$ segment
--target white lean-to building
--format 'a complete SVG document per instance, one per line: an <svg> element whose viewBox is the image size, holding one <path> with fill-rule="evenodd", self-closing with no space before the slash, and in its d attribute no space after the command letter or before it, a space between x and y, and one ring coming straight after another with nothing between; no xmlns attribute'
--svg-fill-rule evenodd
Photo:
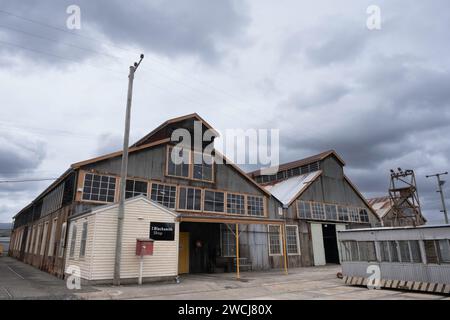
<svg viewBox="0 0 450 320"><path fill-rule="evenodd" d="M172 230L168 240L154 240L153 255L144 256L142 280L146 281L170 279L175 279L178 273L178 248L179 224L176 220L177 215L172 211L161 205L143 196L139 196L125 200L125 217L124 221L121 266L121 276L122 282L136 282L139 276L140 266L140 257L136 255L136 239L150 238L150 228L152 224L159 224L168 225ZM117 227L118 203L99 207L71 218L69 224L66 263L66 274L71 274L79 268L82 281L87 281L91 283L109 283L113 280Z"/></svg>
<svg viewBox="0 0 450 320"><path fill-rule="evenodd" d="M346 283L354 285L366 285L371 275L377 277L380 281L378 286L386 288L394 288L450 294L450 225L433 225L431 226L407 227L391 227L347 230L338 232L338 239L341 251L342 272ZM377 274L372 274L374 270L378 270Z"/></svg>

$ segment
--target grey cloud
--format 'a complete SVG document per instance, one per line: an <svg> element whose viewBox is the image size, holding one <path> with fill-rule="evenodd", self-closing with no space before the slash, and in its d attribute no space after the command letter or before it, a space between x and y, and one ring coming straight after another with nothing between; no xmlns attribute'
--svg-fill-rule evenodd
<svg viewBox="0 0 450 320"><path fill-rule="evenodd" d="M92 33L96 39L105 38L117 46L130 47L137 47L170 57L176 57L186 55L195 56L207 62L214 62L220 59L223 49L223 43L236 40L242 37L248 22L246 4L235 0L213 1L204 0L188 1L176 0L168 2L138 0L131 3L116 0L112 1L101 0L95 1L82 0L77 3L81 9L81 30L69 31L66 27L67 14L65 9L74 2L66 0L57 2L48 0L40 1L38 6L32 1L6 1L3 5L2 10L32 19L80 35L77 36L23 20L0 12L1 18L0 31L9 43L39 51L49 52L70 59L82 60L94 55L92 51L103 52L102 44L91 40ZM21 50L35 59L55 63L54 57L50 57L2 43L3 50L14 53ZM37 34L60 42L54 42L30 36L29 33ZM73 45L89 49L89 51L74 47ZM64 64L64 59L58 61ZM11 29L23 31L18 32Z"/></svg>
<svg viewBox="0 0 450 320"><path fill-rule="evenodd" d="M45 157L46 153L46 147L43 142L30 137L13 135L2 131L0 139L0 176L5 177L9 177L30 172L36 169L41 163Z"/></svg>
<svg viewBox="0 0 450 320"><path fill-rule="evenodd" d="M99 136L97 145L98 145L95 153L98 155L101 155L110 153L115 152L122 149L123 147L123 136L117 135L119 134L108 133L104 133ZM130 139L130 143L131 141L135 141Z"/></svg>
<svg viewBox="0 0 450 320"><path fill-rule="evenodd" d="M361 21L345 19L337 16L330 16L325 19L327 23L322 23L311 28L294 33L286 39L282 53L282 59L293 58L291 57L302 56L315 67L321 67L333 64L352 61L359 56L365 47L368 39L368 34Z"/></svg>

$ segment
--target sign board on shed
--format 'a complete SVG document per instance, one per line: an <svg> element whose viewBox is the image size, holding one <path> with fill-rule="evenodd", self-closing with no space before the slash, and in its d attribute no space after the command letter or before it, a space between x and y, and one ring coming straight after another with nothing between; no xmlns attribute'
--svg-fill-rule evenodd
<svg viewBox="0 0 450 320"><path fill-rule="evenodd" d="M173 241L175 237L175 223L152 222L151 222L150 225L150 238L156 241Z"/></svg>

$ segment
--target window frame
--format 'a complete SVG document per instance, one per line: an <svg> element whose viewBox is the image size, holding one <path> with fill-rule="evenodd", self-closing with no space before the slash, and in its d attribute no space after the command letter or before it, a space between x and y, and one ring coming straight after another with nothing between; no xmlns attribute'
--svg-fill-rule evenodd
<svg viewBox="0 0 450 320"><path fill-rule="evenodd" d="M148 180L137 178L127 177L125 183L125 199L129 199L140 195L143 195L148 198L149 192L149 184L150 186L152 182ZM136 182L146 183L146 189L145 193L140 192L136 192L135 189ZM127 191L127 182L129 181L133 181L133 191ZM127 197L127 193L129 193L129 192L133 193L131 197ZM140 193L138 194L135 193Z"/></svg>
<svg viewBox="0 0 450 320"><path fill-rule="evenodd" d="M69 253L69 259L74 259L75 257L75 251L77 235L78 232L77 227L77 223L75 222L70 226L71 228L70 235L71 235L69 244L69 250L68 255Z"/></svg>
<svg viewBox="0 0 450 320"><path fill-rule="evenodd" d="M83 221L82 224L82 228L80 240L79 255L79 259L84 259L86 255L87 244L88 228L88 221Z"/></svg>
<svg viewBox="0 0 450 320"><path fill-rule="evenodd" d="M221 214L227 213L227 192L225 191L220 190L216 189L203 189L202 208L203 209L202 211L206 213ZM211 192L214 194L214 198L212 201L214 209L216 204L215 195L216 193L220 193L223 194L223 211L217 211L211 210L213 211L207 210L205 209L206 195L207 192Z"/></svg>
<svg viewBox="0 0 450 320"><path fill-rule="evenodd" d="M190 166L192 167L190 170L192 174L190 178L192 180L205 182L214 183L215 179L215 162L214 155L208 155L208 157L211 157L212 163L210 164L211 168L211 180L207 179L203 179L195 178L194 175L194 170L196 165L201 165L195 163L195 155L199 153L202 157L202 165L201 163L202 169L202 178L203 176L203 167L206 163L204 162L203 153L203 152L198 151L194 150L192 151L191 152L191 162Z"/></svg>
<svg viewBox="0 0 450 320"><path fill-rule="evenodd" d="M263 196L257 195L253 195L247 194L246 197L246 215L252 217L264 217L268 216L265 214L267 213L266 208L266 198ZM249 199L250 197L263 199L262 200L262 215L258 215L250 214L249 205Z"/></svg>
<svg viewBox="0 0 450 320"><path fill-rule="evenodd" d="M149 182L148 186L149 190L147 197L151 200L156 202L166 207L165 205L161 203L156 200L153 200L152 197L153 185L161 185L165 187L171 187L169 188L175 187L174 205L173 209L172 207L168 207L170 209L177 210L178 196L178 191L179 187L183 187L176 184L166 183L165 183L158 181L149 181Z"/></svg>
<svg viewBox="0 0 450 320"><path fill-rule="evenodd" d="M216 168L215 163L215 155L210 155L212 159L211 170L211 180L207 179L200 179L194 177L194 166L196 165L194 161L195 154L202 154L202 162L203 160L203 151L198 151L191 148L186 149L186 148L182 149L189 152L189 163L187 164L188 168L188 176L182 176L174 175L169 173L169 159L171 151L175 146L173 145L167 145L166 152L165 171L165 175L168 177L195 181L199 181L207 183L215 183L215 172ZM202 177L203 175L203 169L202 171Z"/></svg>
<svg viewBox="0 0 450 320"><path fill-rule="evenodd" d="M176 209L177 211L190 212L203 212L203 189L198 187L184 186L178 186L177 191L177 204ZM186 209L180 208L181 194L181 190L183 189L187 189L185 190L192 189L201 191L200 192L200 209ZM187 199L189 199L186 197L186 208L187 206ZM187 197L188 192L186 190L186 195ZM195 194L194 197L195 199Z"/></svg>
<svg viewBox="0 0 450 320"><path fill-rule="evenodd" d="M269 224L267 225L268 237L268 244L269 256L283 256L282 236L281 234L282 232L281 227L283 226L276 224ZM277 227L278 229L278 234L279 246L280 252L278 253L274 253L272 252L271 233L272 233L270 229L272 227Z"/></svg>
<svg viewBox="0 0 450 320"><path fill-rule="evenodd" d="M285 229L286 247L286 252L288 256L296 256L301 255L300 241L299 238L299 230L298 225L294 224L288 224L290 225L285 225ZM290 253L289 250L289 243L288 238L289 240L288 233L288 228L295 228L295 233L296 247L297 251L293 253Z"/></svg>
<svg viewBox="0 0 450 320"><path fill-rule="evenodd" d="M225 207L225 213L227 214L234 215L243 216L247 215L246 205L247 203L245 194L236 193L232 192L226 192ZM242 206L243 213L239 213L229 212L229 208L228 207L229 201L228 197L229 195L232 196L237 196L242 197L243 201Z"/></svg>
<svg viewBox="0 0 450 320"><path fill-rule="evenodd" d="M297 212L297 218L300 219L309 220L307 219L312 219L312 212L311 201L301 200L297 200L296 208ZM300 214L300 212L299 207L301 203L303 204L307 204L309 208L309 217L302 217Z"/></svg>
<svg viewBox="0 0 450 320"><path fill-rule="evenodd" d="M120 184L120 179L118 179L118 176L111 174L107 174L96 172L88 172L88 171L83 173L83 182L81 195L80 200L84 202L93 203L102 203L100 204L110 203L108 204L115 203L119 199L119 195L118 188ZM98 200L84 199L86 183L86 176L89 175L95 176L96 175L102 177L114 178L115 179L114 186L115 184L113 200L112 202L107 200L105 201ZM108 184L107 193L108 193L110 191L109 186L110 183L108 179ZM90 199L92 196L92 190L93 186L91 186ZM107 194L106 197L108 200L109 195ZM94 181L93 178L92 181ZM101 180L100 183L102 183Z"/></svg>

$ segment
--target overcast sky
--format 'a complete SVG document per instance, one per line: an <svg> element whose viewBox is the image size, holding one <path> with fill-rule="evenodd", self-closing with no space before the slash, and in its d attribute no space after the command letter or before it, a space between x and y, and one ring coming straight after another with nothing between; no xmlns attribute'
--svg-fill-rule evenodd
<svg viewBox="0 0 450 320"><path fill-rule="evenodd" d="M346 162L346 173L367 197L386 195L389 182L389 168L415 169L424 213L431 223L443 222L435 179L425 179L424 175L450 170L450 56L448 0L412 1L343 0L289 1L170 0L164 1L100 1L0 0L0 180L58 177L72 163L121 148L128 67L143 52L146 56L136 76L132 116L132 142L146 134L166 119L196 112L218 129L237 128L278 128L280 132L280 155L283 162L294 160L334 148ZM14 214L33 199L49 182L33 183L0 183L0 222L9 222ZM81 9L81 30L68 30L66 7L76 3ZM381 8L381 30L368 30L366 8L373 4ZM449 183L444 186L449 207L450 190Z"/></svg>

